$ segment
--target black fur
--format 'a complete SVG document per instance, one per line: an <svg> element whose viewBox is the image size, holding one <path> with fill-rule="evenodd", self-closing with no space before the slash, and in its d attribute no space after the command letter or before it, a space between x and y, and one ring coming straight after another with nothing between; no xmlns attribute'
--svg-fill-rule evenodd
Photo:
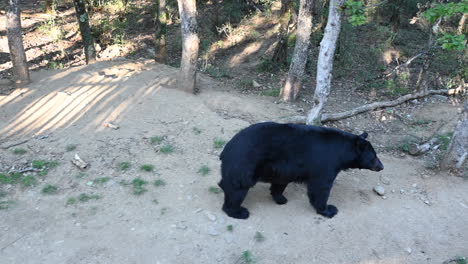
<svg viewBox="0 0 468 264"><path fill-rule="evenodd" d="M245 219L249 217L249 211L241 205L249 189L255 185L258 181L271 183L270 191L273 199L277 204L285 204L287 200L282 193L289 182L302 182L307 184L309 201L319 214L331 218L338 212L336 206L326 204L334 181L339 171L351 168L367 169L378 171L383 170L383 165L377 157L372 145L366 140L367 132L359 136L335 129L303 125L267 122L252 125L244 129L237 134L228 142L220 156L221 163L222 178L219 185L224 191L224 199L223 210L231 217Z"/></svg>

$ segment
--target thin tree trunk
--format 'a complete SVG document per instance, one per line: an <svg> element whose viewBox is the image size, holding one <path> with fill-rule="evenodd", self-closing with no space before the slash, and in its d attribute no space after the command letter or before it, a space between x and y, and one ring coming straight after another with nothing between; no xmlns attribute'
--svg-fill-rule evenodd
<svg viewBox="0 0 468 264"><path fill-rule="evenodd" d="M466 20L468 17L468 13L464 13L462 16L462 17L459 22L459 27L458 25L457 33L460 35L464 33L465 26L466 22Z"/></svg>
<svg viewBox="0 0 468 264"><path fill-rule="evenodd" d="M287 56L289 28L291 21L292 15L291 17L292 0L282 0L281 12L282 12L280 19L280 27L279 31L278 40L275 48L273 53L272 60L274 62L278 65L287 65Z"/></svg>
<svg viewBox="0 0 468 264"><path fill-rule="evenodd" d="M156 0L157 12L155 22L155 41L156 53L155 58L156 62L163 63L165 64L167 61L167 51L166 42L167 28L168 12L166 6L166 0Z"/></svg>
<svg viewBox="0 0 468 264"><path fill-rule="evenodd" d="M328 20L323 38L320 44L320 48L317 66L317 70L316 85L312 107L308 114L306 124L320 124L322 112L330 94L332 75L334 55L335 54L336 44L340 32L341 24L341 14L339 7L343 4L344 0L330 0Z"/></svg>
<svg viewBox="0 0 468 264"><path fill-rule="evenodd" d="M464 173L462 167L468 159L468 100L466 100L463 111L454 132L452 139L445 157L441 164L441 168L444 170L451 169L458 170L468 176L468 168L465 168Z"/></svg>
<svg viewBox="0 0 468 264"><path fill-rule="evenodd" d="M435 24L430 26L429 33L429 38L428 40L426 57L424 59L423 64L418 74L418 77L415 86L415 90L419 92L419 91L423 91L427 90L428 84L427 86L428 72L429 68L431 65L435 54L434 53L434 49L436 42L435 36L437 35L439 29L439 25L441 21L440 17L435 23Z"/></svg>
<svg viewBox="0 0 468 264"><path fill-rule="evenodd" d="M19 0L9 0L9 5L7 8L6 17L6 21L8 44L10 52L10 56L13 66L13 71L14 81L18 84L26 84L30 82L30 79L26 56L23 44L22 31L20 13L20 9L18 5Z"/></svg>
<svg viewBox="0 0 468 264"><path fill-rule="evenodd" d="M96 55L93 38L91 34L91 30L89 24L89 17L86 10L85 0L73 0L76 15L79 25L79 27L83 42L85 55L86 59L86 63L89 64L96 62Z"/></svg>
<svg viewBox="0 0 468 264"><path fill-rule="evenodd" d="M50 14L55 14L55 7L54 0L45 0L45 7L44 9L45 13Z"/></svg>
<svg viewBox="0 0 468 264"><path fill-rule="evenodd" d="M195 93L196 81L196 67L199 45L199 39L197 34L196 7L195 0L178 0L178 4L181 21L182 45L182 54L181 63L178 81L178 85L181 90L191 93Z"/></svg>
<svg viewBox="0 0 468 264"><path fill-rule="evenodd" d="M302 80L304 73L308 55L308 50L310 42L310 38L312 27L312 16L313 0L300 0L300 4L297 27L296 42L290 67L286 81L283 88L281 90L280 96L282 101L292 101L296 100L299 91L302 84Z"/></svg>

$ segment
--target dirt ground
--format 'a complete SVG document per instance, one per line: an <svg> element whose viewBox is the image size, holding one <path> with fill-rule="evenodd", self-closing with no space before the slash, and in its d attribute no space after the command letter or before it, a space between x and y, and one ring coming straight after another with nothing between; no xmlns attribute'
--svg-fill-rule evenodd
<svg viewBox="0 0 468 264"><path fill-rule="evenodd" d="M316 214L308 203L304 186L293 184L286 189L287 205L278 206L271 200L267 184L259 184L251 190L244 204L252 212L249 220L238 220L227 217L221 210L223 195L208 191L220 180L219 148L215 148L214 140L228 140L239 130L252 123L297 114L297 110L286 104L275 104L274 98L241 94L206 76L199 76L200 94L195 96L173 90L177 69L144 60L136 61L118 60L63 70L32 72L32 85L0 97L0 172L28 167L32 160L58 161L58 165L44 176L28 172L39 181L36 186L27 188L20 185L0 184L0 189L5 195L0 201L8 202L8 208L0 211L0 263L212 263L254 263L241 256L248 250L257 263L440 263L456 256L468 256L468 182L463 178L426 170L424 160L384 151L384 147L395 143L390 140L400 127L376 129L370 132L370 140L375 143L385 167L384 171L378 173L361 170L342 172L336 180L330 200L341 211L331 220ZM455 114L458 108L447 101L422 104L410 108L414 116L428 116L435 119ZM129 183L135 178L145 179L147 192L135 196ZM366 129L375 119L370 113L364 121L343 121L344 126ZM91 166L82 172L70 162L76 153ZM58 187L57 194L46 194L41 191L47 183ZM378 196L372 189L379 184L386 189L385 197ZM83 193L99 199L70 202ZM154 164L154 171L148 172L139 169L142 164ZM130 162L130 169L120 170L119 162ZM204 176L198 171L204 164L211 170ZM151 144L150 137L164 137L161 143ZM169 145L173 147L173 153L164 153L160 148ZM11 151L22 147L27 152L19 156ZM166 185L156 186L152 183L158 179L163 180ZM418 130L429 131L437 126L429 125ZM108 122L117 125L119 130L104 125ZM98 183L105 176L109 181Z"/></svg>

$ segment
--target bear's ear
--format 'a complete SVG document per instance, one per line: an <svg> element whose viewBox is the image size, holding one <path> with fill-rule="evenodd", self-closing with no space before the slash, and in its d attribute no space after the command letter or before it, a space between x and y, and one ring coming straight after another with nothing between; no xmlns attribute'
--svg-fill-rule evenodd
<svg viewBox="0 0 468 264"><path fill-rule="evenodd" d="M367 148L368 144L369 143L365 140L360 136L359 136L356 141L356 145L359 152L364 152Z"/></svg>
<svg viewBox="0 0 468 264"><path fill-rule="evenodd" d="M368 137L368 133L366 132L364 132L360 135L359 136L360 138L365 139Z"/></svg>

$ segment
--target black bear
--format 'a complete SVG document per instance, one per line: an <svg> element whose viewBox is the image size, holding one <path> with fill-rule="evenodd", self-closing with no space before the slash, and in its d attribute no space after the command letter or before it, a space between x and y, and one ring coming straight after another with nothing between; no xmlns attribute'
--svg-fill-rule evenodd
<svg viewBox="0 0 468 264"><path fill-rule="evenodd" d="M222 178L218 185L224 190L224 203L222 209L231 217L241 219L249 218L249 211L241 205L249 189L255 185L258 181L271 183L270 191L273 199L277 204L285 204L287 200L283 193L289 182L302 182L307 184L307 192L310 203L316 210L318 214L331 218L339 212L335 206L327 203L334 180L340 171L351 168L368 169L374 171L383 171L383 166L371 144L366 140L367 133L356 135L335 129L305 125L291 124L282 124L271 122L265 122L252 125L242 130L233 137L226 145L220 156Z"/></svg>

